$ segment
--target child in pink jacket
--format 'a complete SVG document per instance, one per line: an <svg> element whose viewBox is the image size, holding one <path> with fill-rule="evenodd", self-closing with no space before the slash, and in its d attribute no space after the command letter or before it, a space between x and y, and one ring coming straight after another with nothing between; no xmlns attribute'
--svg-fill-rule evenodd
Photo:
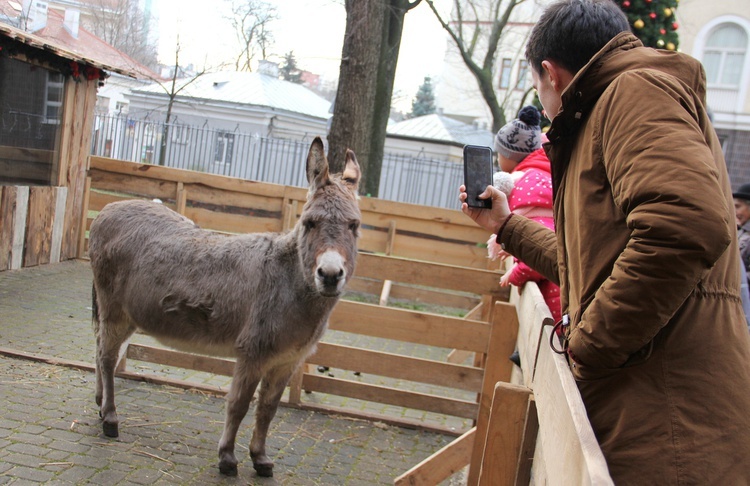
<svg viewBox="0 0 750 486"><path fill-rule="evenodd" d="M494 175L494 185L508 196L510 211L538 222L554 230L552 185L549 159L541 147L542 137L540 126L541 114L534 106L526 106L519 112L519 116L501 128L495 138L495 146L501 171ZM521 286L530 280L537 283L555 321L559 320L561 316L559 287L517 259L514 259L514 266L500 279L501 286L513 285ZM495 241L493 234L488 242L488 254L493 260L499 257L503 259L508 256Z"/></svg>

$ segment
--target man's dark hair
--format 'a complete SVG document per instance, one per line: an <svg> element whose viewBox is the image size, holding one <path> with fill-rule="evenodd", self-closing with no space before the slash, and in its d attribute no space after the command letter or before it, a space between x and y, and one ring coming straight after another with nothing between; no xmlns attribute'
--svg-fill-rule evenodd
<svg viewBox="0 0 750 486"><path fill-rule="evenodd" d="M542 60L553 60L567 70L574 74L579 70L603 47L613 38L621 32L630 30L627 18L620 8L611 0L561 0L550 5L533 28L527 45L525 54L528 61L537 72L542 73Z"/></svg>

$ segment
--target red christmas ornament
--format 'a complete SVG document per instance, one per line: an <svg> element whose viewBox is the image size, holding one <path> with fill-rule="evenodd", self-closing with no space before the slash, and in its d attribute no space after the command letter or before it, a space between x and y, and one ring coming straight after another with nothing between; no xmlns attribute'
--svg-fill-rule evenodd
<svg viewBox="0 0 750 486"><path fill-rule="evenodd" d="M666 33L666 29L662 28L661 30L660 28L660 33L661 35L665 35Z"/></svg>
<svg viewBox="0 0 750 486"><path fill-rule="evenodd" d="M645 0L647 4L648 4L652 3L652 0Z"/></svg>
<svg viewBox="0 0 750 486"><path fill-rule="evenodd" d="M652 19L656 19L657 15L655 12L651 12L649 15L650 18Z"/></svg>
<svg viewBox="0 0 750 486"><path fill-rule="evenodd" d="M626 0L622 3L622 4L624 8L629 8L631 4L630 1Z"/></svg>
<svg viewBox="0 0 750 486"><path fill-rule="evenodd" d="M677 29L678 31L678 27L679 27L677 22L674 22L672 25L672 29L676 31Z"/></svg>

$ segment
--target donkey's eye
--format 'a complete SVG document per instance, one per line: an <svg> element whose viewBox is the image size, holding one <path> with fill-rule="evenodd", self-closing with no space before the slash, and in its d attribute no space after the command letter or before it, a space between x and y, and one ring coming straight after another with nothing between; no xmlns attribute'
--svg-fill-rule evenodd
<svg viewBox="0 0 750 486"><path fill-rule="evenodd" d="M354 221L356 222L350 222L349 227L350 231L351 231L356 234L359 228L359 222Z"/></svg>
<svg viewBox="0 0 750 486"><path fill-rule="evenodd" d="M306 230L309 231L315 228L316 226L316 224L314 220L308 219L303 222L303 225Z"/></svg>

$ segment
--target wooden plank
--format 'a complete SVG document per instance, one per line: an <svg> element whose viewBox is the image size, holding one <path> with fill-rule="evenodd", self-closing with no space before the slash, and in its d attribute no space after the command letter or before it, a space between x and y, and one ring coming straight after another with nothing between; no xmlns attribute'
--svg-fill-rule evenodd
<svg viewBox="0 0 750 486"><path fill-rule="evenodd" d="M98 80L82 80L78 83L68 79L66 85L70 84L75 85L75 112L65 112L63 117L66 127L62 132L68 132L69 138L62 137L60 155L60 173L56 185L68 187L63 235L63 240L61 248L61 261L77 257L79 241L79 232L82 226L82 219L81 209L83 202L89 151L91 146L92 129L97 95Z"/></svg>
<svg viewBox="0 0 750 486"><path fill-rule="evenodd" d="M603 455L592 430L580 394L563 356L554 353L546 346L541 345L533 385L539 421L539 436L537 440L537 448L541 448L547 477L558 479L560 485L609 485L614 484L611 478ZM552 329L546 326L543 330L544 339L548 339Z"/></svg>
<svg viewBox="0 0 750 486"><path fill-rule="evenodd" d="M11 247L10 269L20 269L23 264L24 250L26 237L28 208L30 188L26 186L16 186L15 209L13 219L13 231Z"/></svg>
<svg viewBox="0 0 750 486"><path fill-rule="evenodd" d="M483 438L487 436L491 404L495 386L499 381L509 383L513 366L507 357L513 352L518 332L518 319L515 308L512 304L497 301L493 315L492 333L490 337L480 402L479 411L477 417L477 438ZM478 484L483 446L483 439L478 439L474 444L469 471L468 484Z"/></svg>
<svg viewBox="0 0 750 486"><path fill-rule="evenodd" d="M79 241L77 255L78 258L82 258L86 255L87 246L86 248L87 233L90 227L91 222L88 217L89 208L91 191L91 178L87 177L85 181L83 202L81 210L81 217L80 219L82 227L79 232Z"/></svg>
<svg viewBox="0 0 750 486"><path fill-rule="evenodd" d="M347 301L340 301L334 309L329 319L330 329L395 340L441 347L464 349L482 353L486 352L490 329L487 323L446 316Z"/></svg>
<svg viewBox="0 0 750 486"><path fill-rule="evenodd" d="M531 484L531 474L536 446L536 441L539 430L539 425L535 400L532 394L528 403L528 407L524 429L523 441L521 447L521 451L516 472L516 476L515 485L524 486Z"/></svg>
<svg viewBox="0 0 750 486"><path fill-rule="evenodd" d="M420 285L431 287L475 293L481 295L492 295L507 302L509 298L509 290L498 285L500 274L494 271L462 267L431 262L410 260L398 257L359 253L355 275L362 277L378 278L384 280L389 279L397 282Z"/></svg>
<svg viewBox="0 0 750 486"><path fill-rule="evenodd" d="M285 186L227 177L211 174L173 168L162 167L154 165L136 163L101 157L91 156L91 168L114 173L132 175L136 174L144 178L158 181L181 182L188 184L200 184L211 188L239 192L283 198L285 193Z"/></svg>
<svg viewBox="0 0 750 486"><path fill-rule="evenodd" d="M107 172L91 168L89 172L92 182L92 187L102 191L106 191L149 199L158 198L164 201L167 201L174 198L177 190L177 182L166 180L157 180L141 177L139 173L131 174L124 174L116 172ZM91 160L96 159L92 156Z"/></svg>
<svg viewBox="0 0 750 486"><path fill-rule="evenodd" d="M50 263L57 263L61 261L61 252L66 203L68 190L68 187L54 187L55 197L55 203L53 216L51 242Z"/></svg>
<svg viewBox="0 0 750 486"><path fill-rule="evenodd" d="M30 188L28 211L26 223L27 229L25 242L24 267L50 263L51 248L52 226L55 190L52 186L34 186Z"/></svg>
<svg viewBox="0 0 750 486"><path fill-rule="evenodd" d="M319 342L315 353L306 360L310 363L381 376L477 392L481 389L482 379L484 370L468 366L452 364L419 358L329 343Z"/></svg>
<svg viewBox="0 0 750 486"><path fill-rule="evenodd" d="M483 440L483 451L481 459L478 485L483 486L511 486L516 484L516 474L521 454L529 404L532 393L530 388L499 382L495 386L490 411L487 433L485 437L478 436L477 441Z"/></svg>
<svg viewBox="0 0 750 486"><path fill-rule="evenodd" d="M145 345L130 343L128 347L127 358L130 359L160 364L226 376L233 376L234 366L234 360L199 355Z"/></svg>
<svg viewBox="0 0 750 486"><path fill-rule="evenodd" d="M281 231L281 219L278 217L271 217L267 218L259 217L248 217L247 214L235 214L188 206L185 210L185 215L204 229L223 232L240 233L263 232L277 232Z"/></svg>
<svg viewBox="0 0 750 486"><path fill-rule="evenodd" d="M464 350L457 349L453 349L449 354L446 361L450 363L463 363L468 359L474 357L474 353ZM485 305L482 301L464 316L464 319L481 319L482 310Z"/></svg>
<svg viewBox="0 0 750 486"><path fill-rule="evenodd" d="M386 249L385 254L390 255L392 254L395 241L396 229L396 221L391 220L389 224L388 233L386 244ZM383 286L380 294L379 303L382 306L387 305L392 285L392 281L387 279L383 282Z"/></svg>
<svg viewBox="0 0 750 486"><path fill-rule="evenodd" d="M15 210L17 195L17 188L13 186L0 186L0 271L9 269L12 256L12 243L14 231L15 219Z"/></svg>
<svg viewBox="0 0 750 486"><path fill-rule="evenodd" d="M537 285L526 284L523 288L523 294L519 294L519 289L514 286L511 296L511 300L516 306L519 317L519 331L517 345L521 361L521 369L524 370L523 377L523 385L531 387L533 380L540 348L549 348L549 341L544 340L542 331L544 327L552 327L554 323L548 307Z"/></svg>
<svg viewBox="0 0 750 486"><path fill-rule="evenodd" d="M475 295L437 289L422 288L411 285L405 285L397 283L392 283L391 288L391 296L393 299L406 300L417 303L432 304L451 308L462 309L472 309L477 303L478 299ZM360 277L355 276L350 281L347 286L348 291L365 293L373 295L377 295L382 287L382 280Z"/></svg>
<svg viewBox="0 0 750 486"><path fill-rule="evenodd" d="M433 486L440 483L459 471L468 464L470 455L476 435L476 428L474 427L452 442L442 448L394 480L394 486Z"/></svg>
<svg viewBox="0 0 750 486"><path fill-rule="evenodd" d="M309 391L325 393L378 403L386 404L430 412L465 418L472 418L476 416L477 410L477 404L472 402L409 391L395 389L378 385L368 384L307 373L303 377L302 388Z"/></svg>

